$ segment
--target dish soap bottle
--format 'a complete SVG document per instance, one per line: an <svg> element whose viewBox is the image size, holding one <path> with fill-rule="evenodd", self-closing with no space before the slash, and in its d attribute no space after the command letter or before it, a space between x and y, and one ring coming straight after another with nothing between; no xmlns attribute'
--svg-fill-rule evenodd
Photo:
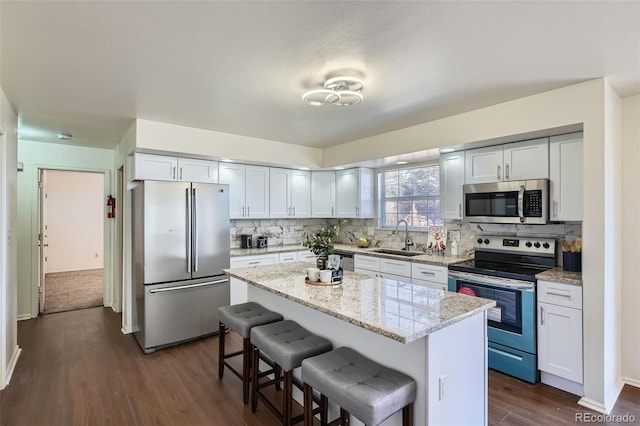
<svg viewBox="0 0 640 426"><path fill-rule="evenodd" d="M457 240L453 239L451 243L451 256L453 257L457 257L458 255L458 245Z"/></svg>

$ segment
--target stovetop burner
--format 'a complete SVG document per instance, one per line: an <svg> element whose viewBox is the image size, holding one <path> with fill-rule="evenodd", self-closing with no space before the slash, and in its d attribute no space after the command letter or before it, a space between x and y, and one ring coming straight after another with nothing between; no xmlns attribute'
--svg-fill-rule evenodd
<svg viewBox="0 0 640 426"><path fill-rule="evenodd" d="M493 236L483 236L477 238L474 247L476 251L475 258L464 262L450 265L449 270L485 275L534 282L536 281L535 275L549 269L555 267L555 240L549 239Z"/></svg>

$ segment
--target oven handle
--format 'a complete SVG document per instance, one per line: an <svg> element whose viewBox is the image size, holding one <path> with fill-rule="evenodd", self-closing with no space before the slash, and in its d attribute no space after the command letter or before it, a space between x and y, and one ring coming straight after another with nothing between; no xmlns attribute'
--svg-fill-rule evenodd
<svg viewBox="0 0 640 426"><path fill-rule="evenodd" d="M477 284L482 285L482 284L525 291L535 291L535 284L531 282L503 278L499 278L483 275L463 272L455 271L449 271L449 278L467 281Z"/></svg>

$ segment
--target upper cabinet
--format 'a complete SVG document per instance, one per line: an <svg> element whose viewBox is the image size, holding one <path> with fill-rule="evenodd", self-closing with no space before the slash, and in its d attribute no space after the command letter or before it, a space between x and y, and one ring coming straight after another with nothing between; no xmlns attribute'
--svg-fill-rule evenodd
<svg viewBox="0 0 640 426"><path fill-rule="evenodd" d="M465 151L465 183L481 183L532 179L549 178L549 138L541 138L532 140L469 150Z"/></svg>
<svg viewBox="0 0 640 426"><path fill-rule="evenodd" d="M463 187L465 176L465 151L453 152L440 155L440 217L443 219L462 219L463 199Z"/></svg>
<svg viewBox="0 0 640 426"><path fill-rule="evenodd" d="M581 221L583 216L583 133L578 133L550 137L550 220L555 221Z"/></svg>
<svg viewBox="0 0 640 426"><path fill-rule="evenodd" d="M270 217L274 218L291 217L289 218L298 217L302 218L311 216L311 189L310 172L306 171L275 168L270 168Z"/></svg>
<svg viewBox="0 0 640 426"><path fill-rule="evenodd" d="M218 179L218 163L215 161L194 159L139 153L133 155L133 180L146 180L183 181L207 183L217 183Z"/></svg>
<svg viewBox="0 0 640 426"><path fill-rule="evenodd" d="M312 217L336 217L335 210L336 186L336 174L332 171L319 171L315 172L311 172L311 195Z"/></svg>
<svg viewBox="0 0 640 426"><path fill-rule="evenodd" d="M219 168L219 179L220 183L229 185L230 201L230 218L234 219L243 218L269 218L269 178L270 176L268 167L245 165L233 163L222 163Z"/></svg>
<svg viewBox="0 0 640 426"><path fill-rule="evenodd" d="M345 218L370 218L374 216L374 174L372 169L362 168L354 168L335 172L336 190L336 217Z"/></svg>

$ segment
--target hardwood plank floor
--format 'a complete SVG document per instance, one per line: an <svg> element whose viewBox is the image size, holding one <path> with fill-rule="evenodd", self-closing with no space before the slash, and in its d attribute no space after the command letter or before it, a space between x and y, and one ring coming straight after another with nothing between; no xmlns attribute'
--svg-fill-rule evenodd
<svg viewBox="0 0 640 426"><path fill-rule="evenodd" d="M150 425L185 426L213 425L248 426L274 426L279 423L262 404L254 415L242 402L240 381L226 371L224 380L217 379L217 336L143 355L132 335L121 335L121 316L104 307L83 310L52 314L18 323L18 340L23 350L10 385L0 393L0 426L73 426L77 425L106 426ZM594 413L576 404L578 397L542 384L532 385L490 370L489 379L489 425L551 425L576 424L576 413ZM640 389L626 386L614 409L614 414L632 414L640 424ZM242 346L239 336L229 333L230 351Z"/></svg>

